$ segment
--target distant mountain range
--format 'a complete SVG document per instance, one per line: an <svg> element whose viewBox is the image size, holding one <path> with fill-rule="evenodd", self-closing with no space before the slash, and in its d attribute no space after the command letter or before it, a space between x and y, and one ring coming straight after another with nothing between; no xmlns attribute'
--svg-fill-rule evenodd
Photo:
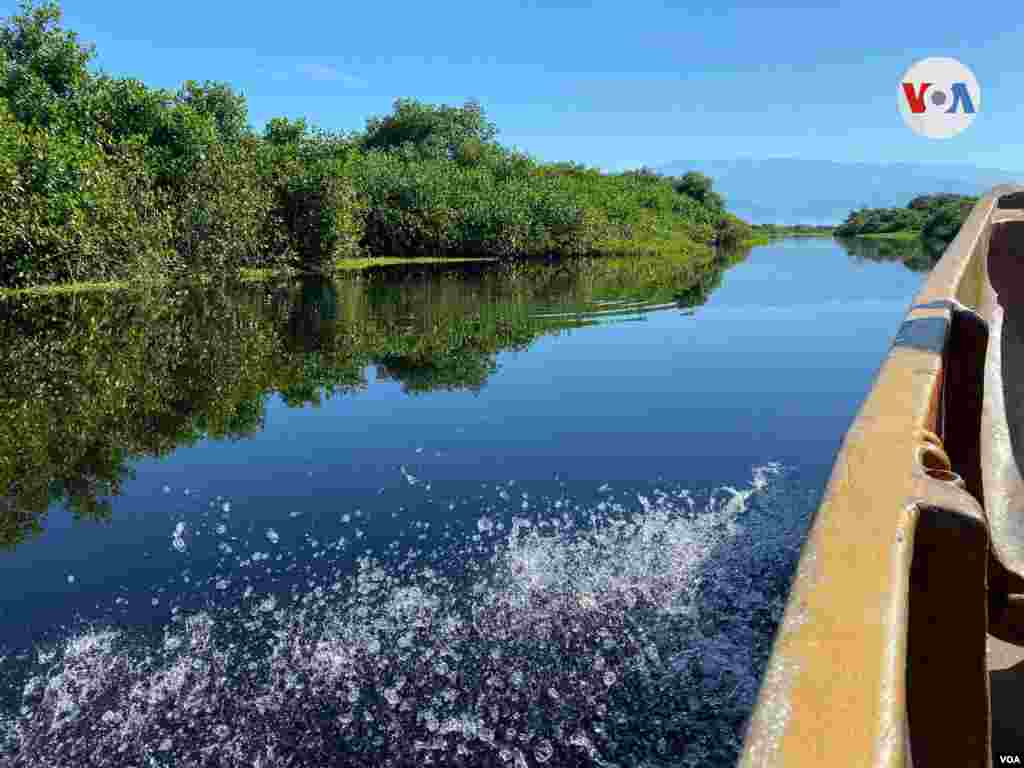
<svg viewBox="0 0 1024 768"><path fill-rule="evenodd" d="M752 223L801 224L837 224L843 221L851 210L863 207L886 207L905 206L914 196L934 193L981 194L997 184L1024 181L1024 172L979 168L967 165L949 165L848 163L787 158L738 158L730 160L678 161L657 168L661 173L677 175L696 169L714 179L714 189L724 196L729 211Z"/></svg>

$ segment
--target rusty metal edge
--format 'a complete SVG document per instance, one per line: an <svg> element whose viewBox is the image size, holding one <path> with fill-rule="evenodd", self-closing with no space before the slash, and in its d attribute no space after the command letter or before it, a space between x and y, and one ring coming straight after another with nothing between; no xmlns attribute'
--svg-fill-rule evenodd
<svg viewBox="0 0 1024 768"><path fill-rule="evenodd" d="M920 453L923 432L941 430L942 351L894 343L880 368L870 392L842 443L822 502L811 526L744 743L739 766L808 766L837 761L844 765L896 768L910 764L906 680L910 577L914 536L921 509L942 504L935 483L921 481ZM913 301L902 325L927 318L942 318L948 334L954 302L974 310L982 299L989 227L1000 196L1024 191L1021 185L999 185L981 198ZM968 517L978 512L961 508Z"/></svg>

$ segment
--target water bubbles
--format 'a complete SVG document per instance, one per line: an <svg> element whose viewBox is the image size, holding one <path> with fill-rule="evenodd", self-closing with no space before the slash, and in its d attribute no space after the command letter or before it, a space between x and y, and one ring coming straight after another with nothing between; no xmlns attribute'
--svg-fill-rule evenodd
<svg viewBox="0 0 1024 768"><path fill-rule="evenodd" d="M367 525L357 532L381 551L353 557L339 544L314 548L313 541L334 541L340 515L320 519L329 530L312 529L290 549L273 550L280 565L247 572L223 573L224 561L196 559L191 590L219 612L199 621L173 604L169 628L148 653L136 642L98 653L85 674L58 655L37 687L57 686L57 676L73 674L82 687L67 691L68 711L85 713L98 768L176 761L188 737L188 750L249 765L289 763L306 768L288 734L300 733L311 754L332 756L351 744L362 758L352 768L390 764L504 764L524 768L575 759L582 765L661 764L656 741L663 730L666 752L696 765L732 764L736 747L708 747L737 740L756 691L761 652L752 643L770 646L770 635L751 640L752 604L785 604L761 572L776 556L780 516L744 506L747 489L725 495L695 514L681 493L651 493L620 506L607 496L603 513L595 501L575 506L564 489L560 501L534 494L535 514L504 517L495 494L515 483L488 483L477 500L463 499L460 508L480 510L472 518L407 522L402 536ZM26 698L17 726L45 750L31 768L59 764L60 736L46 745L54 709ZM259 545L260 529L251 527L250 541L231 542L245 551ZM268 553L254 552L238 566L267 562ZM398 547L416 535L427 538L421 549ZM188 541L192 522L175 527L175 537ZM438 498L434 511L457 508L454 499ZM225 590L236 587L214 601L207 589ZM276 531L264 530L268 542L280 545ZM758 542L757 558L750 558L748 541ZM683 745L677 733L695 734Z"/></svg>
<svg viewBox="0 0 1024 768"><path fill-rule="evenodd" d="M221 504L221 508L224 513L230 513L231 509L232 509L232 505L230 501L225 501Z"/></svg>
<svg viewBox="0 0 1024 768"><path fill-rule="evenodd" d="M168 494L172 491L169 485L165 484L164 486L163 484L162 490L164 494Z"/></svg>
<svg viewBox="0 0 1024 768"><path fill-rule="evenodd" d="M225 535L227 531L227 528L225 524L218 524L215 529L216 533L219 535Z"/></svg>
<svg viewBox="0 0 1024 768"><path fill-rule="evenodd" d="M544 764L548 762L554 754L554 748L550 741L546 738L539 741L534 748L534 757L539 763Z"/></svg>
<svg viewBox="0 0 1024 768"><path fill-rule="evenodd" d="M433 711L428 709L423 714L424 725L427 729L429 731L433 733L438 731L440 725Z"/></svg>
<svg viewBox="0 0 1024 768"><path fill-rule="evenodd" d="M350 522L351 520L351 515L347 513L346 513L341 516L341 522L346 524Z"/></svg>
<svg viewBox="0 0 1024 768"><path fill-rule="evenodd" d="M76 579L76 577L72 574L68 574L66 578L67 578L67 583L70 584L74 584Z"/></svg>
<svg viewBox="0 0 1024 768"><path fill-rule="evenodd" d="M400 465L400 471L404 478L405 478L409 485L415 485L418 481L418 479L407 471L405 465Z"/></svg>
<svg viewBox="0 0 1024 768"><path fill-rule="evenodd" d="M598 487L597 491L600 493L605 493L611 490L611 486L607 483L605 483Z"/></svg>
<svg viewBox="0 0 1024 768"><path fill-rule="evenodd" d="M122 721L123 717L119 712L115 712L111 710L107 710L102 717L101 721L107 724L116 724Z"/></svg>
<svg viewBox="0 0 1024 768"><path fill-rule="evenodd" d="M269 596L259 603L259 610L264 613L272 613L275 609L277 605L277 599L273 596Z"/></svg>
<svg viewBox="0 0 1024 768"><path fill-rule="evenodd" d="M172 534L172 546L179 552L184 552L186 549L186 544L184 538L186 527L184 522L178 522Z"/></svg>
<svg viewBox="0 0 1024 768"><path fill-rule="evenodd" d="M297 510L296 510L289 513L289 518L294 519L300 517L303 513L303 511Z"/></svg>

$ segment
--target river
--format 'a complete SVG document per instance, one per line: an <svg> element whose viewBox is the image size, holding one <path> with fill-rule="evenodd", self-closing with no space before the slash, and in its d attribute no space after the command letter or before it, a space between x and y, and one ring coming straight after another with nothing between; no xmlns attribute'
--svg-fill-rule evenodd
<svg viewBox="0 0 1024 768"><path fill-rule="evenodd" d="M23 766L317 765L726 766L734 764L796 559L837 450L924 275L878 247L798 237L672 269L618 264L386 268L362 277L0 300L0 719L0 755Z"/></svg>

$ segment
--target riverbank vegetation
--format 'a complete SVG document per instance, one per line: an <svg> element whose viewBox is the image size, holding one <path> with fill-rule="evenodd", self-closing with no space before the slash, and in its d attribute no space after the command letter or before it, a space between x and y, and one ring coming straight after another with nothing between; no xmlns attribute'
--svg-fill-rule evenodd
<svg viewBox="0 0 1024 768"><path fill-rule="evenodd" d="M753 237L757 239L766 238L766 239L796 237L832 237L835 229L834 225L790 225L768 224L756 224L752 226Z"/></svg>
<svg viewBox="0 0 1024 768"><path fill-rule="evenodd" d="M733 244L750 238L750 227L727 212L708 178L698 173L666 178L645 169L610 175L570 163L546 164L497 142L497 130L475 100L458 107L398 99L389 115L368 118L365 130L342 134L317 129L301 119L272 118L260 134L249 125L246 100L226 83L187 80L174 92L89 69L95 52L62 26L58 4L27 2L0 27L0 286L12 287L58 283L162 280L188 275L237 273L240 269L330 271L344 258L405 257L497 257L664 254L697 254L716 244Z"/></svg>
<svg viewBox="0 0 1024 768"><path fill-rule="evenodd" d="M953 194L934 194L915 197L905 208L862 209L851 212L844 223L834 230L837 237L880 237L910 240L920 239L933 245L939 244L943 247L953 240L979 198Z"/></svg>

